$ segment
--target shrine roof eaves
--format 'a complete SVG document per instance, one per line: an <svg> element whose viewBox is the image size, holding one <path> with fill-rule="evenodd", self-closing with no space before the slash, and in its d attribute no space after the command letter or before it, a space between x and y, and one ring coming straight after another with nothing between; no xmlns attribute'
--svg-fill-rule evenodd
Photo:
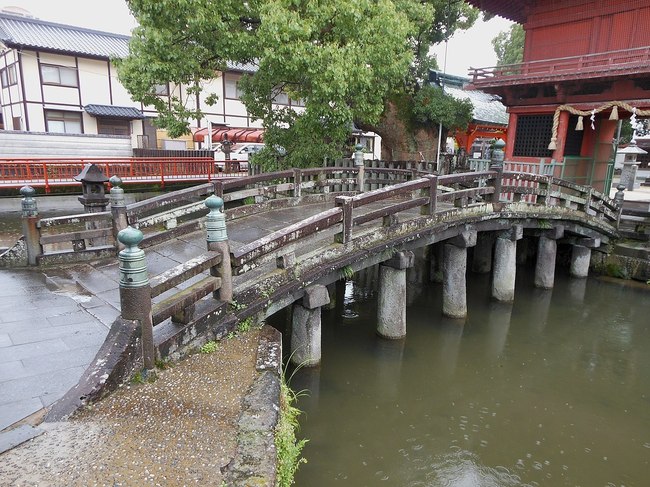
<svg viewBox="0 0 650 487"><path fill-rule="evenodd" d="M536 0L466 0L468 4L486 12L503 17L516 23L523 24L526 22L529 8L536 4Z"/></svg>

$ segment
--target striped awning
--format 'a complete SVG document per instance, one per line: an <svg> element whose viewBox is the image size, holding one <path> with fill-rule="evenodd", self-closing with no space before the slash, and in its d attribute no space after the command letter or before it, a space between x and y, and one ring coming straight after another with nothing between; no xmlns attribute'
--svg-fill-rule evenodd
<svg viewBox="0 0 650 487"><path fill-rule="evenodd" d="M222 142L226 138L233 143L252 142L263 143L264 129L247 127L248 128L237 128L222 126L213 126L212 131L211 143ZM208 128L202 128L194 131L193 140L196 142L203 142L208 132Z"/></svg>

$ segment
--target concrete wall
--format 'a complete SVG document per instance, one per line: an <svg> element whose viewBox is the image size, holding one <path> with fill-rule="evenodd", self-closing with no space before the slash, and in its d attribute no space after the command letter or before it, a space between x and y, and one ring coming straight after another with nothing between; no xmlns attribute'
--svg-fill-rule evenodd
<svg viewBox="0 0 650 487"><path fill-rule="evenodd" d="M126 136L74 135L39 133L32 133L12 131L0 131L0 159L15 158L76 157L132 157L132 151L131 138Z"/></svg>

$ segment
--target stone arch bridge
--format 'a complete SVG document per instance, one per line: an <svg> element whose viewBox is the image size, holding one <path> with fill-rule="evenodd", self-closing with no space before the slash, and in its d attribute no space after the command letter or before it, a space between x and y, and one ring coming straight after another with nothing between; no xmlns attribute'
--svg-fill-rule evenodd
<svg viewBox="0 0 650 487"><path fill-rule="evenodd" d="M443 314L460 319L467 314L465 276L468 265L476 272L492 272L492 298L510 302L514 296L518 241L536 244L535 286L552 288L558 242L572 245L571 274L577 278L587 277L592 250L599 250L618 234L619 204L594 190L546 175L504 171L498 166L485 171L439 176L421 172L391 169L335 168L297 169L202 185L125 206L119 179L112 178L110 211L39 220L32 189L23 188L24 239L2 256L3 262L45 265L114 256L119 248L121 314L115 321L106 342L72 394L77 405L117 385L137 367L152 368L155 360L179 356L209 340L223 337L244 320L261 320L287 306L293 306L292 360L312 366L320 362L320 308L329 302L330 285L353 272L379 264L378 333L387 338L400 338L406 334L406 269L424 268L442 279ZM146 265L146 247L172 242L176 237L204 230L207 251L151 278ZM275 232L229 241L228 230L253 216L272 219L278 210L291 217L291 223L279 223ZM252 231L250 226L240 224L240 232ZM472 260L468 264L468 249L473 247Z"/></svg>

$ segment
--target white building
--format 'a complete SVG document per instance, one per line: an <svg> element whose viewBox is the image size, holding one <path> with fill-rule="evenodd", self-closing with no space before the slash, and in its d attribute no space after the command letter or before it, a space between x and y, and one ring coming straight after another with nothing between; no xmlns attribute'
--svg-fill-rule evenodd
<svg viewBox="0 0 650 487"><path fill-rule="evenodd" d="M130 157L134 148L164 148L174 145L165 140L165 132L156 130L151 121L158 115L153 108L134 101L120 82L111 59L128 55L128 36L43 21L17 13L0 12L0 108L0 159L14 157L101 156ZM206 83L200 97L189 98L204 112L204 119L191 121L190 125L197 129L212 124L237 128L260 128L261 121L251 119L239 98L238 81L244 73L254 72L255 66L233 64L226 73L216 72L214 78ZM162 85L157 87L157 93L164 96L176 95L181 99L185 99L184 86ZM300 111L302 103L281 94L276 100L278 106L292 106ZM218 95L218 102L210 107L204 101L212 92ZM186 138L187 148L193 148L192 136Z"/></svg>

